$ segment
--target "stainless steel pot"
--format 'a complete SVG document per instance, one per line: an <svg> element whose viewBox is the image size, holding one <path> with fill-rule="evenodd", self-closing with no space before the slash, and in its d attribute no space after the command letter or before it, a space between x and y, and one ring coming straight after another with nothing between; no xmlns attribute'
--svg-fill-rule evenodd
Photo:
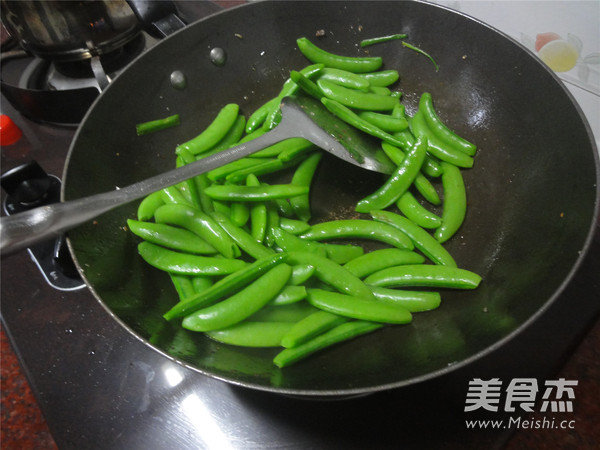
<svg viewBox="0 0 600 450"><path fill-rule="evenodd" d="M136 37L142 29L152 25L154 21L161 17L172 16L175 12L175 6L169 2L106 0L67 1L53 0L46 1L26 0L13 1L2 0L2 22L13 37L17 38L22 48L35 56L56 61L75 61L88 59L98 55L102 55L118 49Z"/></svg>

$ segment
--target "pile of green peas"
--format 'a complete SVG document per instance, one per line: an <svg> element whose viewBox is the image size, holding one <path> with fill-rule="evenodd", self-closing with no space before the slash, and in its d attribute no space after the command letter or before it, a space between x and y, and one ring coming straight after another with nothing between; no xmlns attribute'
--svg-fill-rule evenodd
<svg viewBox="0 0 600 450"><path fill-rule="evenodd" d="M454 133L437 116L430 93L421 94L418 111L409 118L400 100L402 94L390 88L400 77L396 70L382 70L383 59L373 56L342 56L327 52L304 37L297 40L298 48L311 64L299 71L291 71L279 94L245 118L237 104L225 104L204 132L175 148L177 166L184 165L259 136L279 124L281 98L300 91L319 99L331 113L366 133L380 138L383 152L398 166L380 188L357 203L356 210L362 218L311 223L310 185L322 158L321 149L301 138L288 139L239 160L147 196L139 205L136 219L128 220L128 228L140 238L138 253L150 265L169 274L180 299L163 316L166 321L191 332L203 332L212 339L228 345L280 348L272 360L277 367L286 367L326 347L390 325L410 323L414 313L436 309L441 303L440 289L476 289L482 277L460 267L442 244L455 235L464 221L467 201L461 170L471 168L477 147ZM268 184L264 176L286 169L293 173L287 184ZM377 241L382 247L368 252L360 245L331 243L345 239ZM430 180L441 178L442 199ZM443 207L439 216L427 204ZM152 133L152 123L143 127L144 133ZM156 121L157 129L164 129L165 121Z"/></svg>

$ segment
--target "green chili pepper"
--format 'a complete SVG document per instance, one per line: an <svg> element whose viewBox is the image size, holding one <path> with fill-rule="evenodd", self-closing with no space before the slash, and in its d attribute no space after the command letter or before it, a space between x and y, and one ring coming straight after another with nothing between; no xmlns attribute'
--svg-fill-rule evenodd
<svg viewBox="0 0 600 450"><path fill-rule="evenodd" d="M388 42L393 40L402 39L406 38L408 36L405 34L392 34L394 35L389 35L372 38L365 39L360 42L360 47L364 47L380 43Z"/></svg>
<svg viewBox="0 0 600 450"><path fill-rule="evenodd" d="M466 213L466 206L467 202L465 186L461 172L459 168L451 164L443 163L442 166L443 171L442 180L444 203L442 214L442 224L434 233L435 238L441 242L445 242L456 233L464 221Z"/></svg>
<svg viewBox="0 0 600 450"><path fill-rule="evenodd" d="M395 247L411 250L414 248L414 244L406 235L390 225L369 220L359 219L347 219L324 222L313 225L309 231L301 236L301 238L320 241L320 240L354 238L373 240L382 242Z"/></svg>
<svg viewBox="0 0 600 450"><path fill-rule="evenodd" d="M209 331L222 329L236 324L251 316L275 298L287 282L291 274L291 267L284 263L274 267L240 291L220 302L194 312L183 319L182 326L187 329L194 331Z"/></svg>
<svg viewBox="0 0 600 450"><path fill-rule="evenodd" d="M236 259L222 258L203 256L181 253L164 248L145 241L138 245L138 251L142 258L149 264L158 269L171 273L193 275L227 275L243 268L247 263L241 260Z"/></svg>
<svg viewBox="0 0 600 450"><path fill-rule="evenodd" d="M334 54L326 51L318 47L305 37L296 40L300 52L312 63L321 63L328 67L340 69L355 73L371 72L379 69L383 62L382 57L351 57Z"/></svg>
<svg viewBox="0 0 600 450"><path fill-rule="evenodd" d="M257 187L253 186L229 185L215 185L205 188L206 195L213 199L231 201L261 201L293 197L299 195L303 195L308 193L308 187L289 184L282 184L278 185L262 185Z"/></svg>
<svg viewBox="0 0 600 450"><path fill-rule="evenodd" d="M401 289L394 289L372 286L371 289L376 298L382 301L390 301L400 305L412 313L432 310L437 308L441 303L441 296L438 292L428 291L412 291Z"/></svg>
<svg viewBox="0 0 600 450"><path fill-rule="evenodd" d="M467 270L449 266L435 265L403 265L384 269L370 275L365 279L365 283L375 286L386 287L409 287L414 286L433 287L457 289L475 289L479 284L482 278L477 274Z"/></svg>
<svg viewBox="0 0 600 450"><path fill-rule="evenodd" d="M288 256L290 264L310 264L315 266L315 275L318 279L332 287L338 291L349 295L353 295L366 298L373 298L373 295L369 288L357 277L351 273L342 266L324 257L308 252L298 252L294 251L288 253Z"/></svg>
<svg viewBox="0 0 600 450"><path fill-rule="evenodd" d="M287 348L276 355L273 361L275 365L281 368L286 367L313 354L318 351L336 344L376 330L384 325L376 323L356 320L341 324L326 332L311 339L304 343L292 348Z"/></svg>
<svg viewBox="0 0 600 450"><path fill-rule="evenodd" d="M225 215L214 211L211 216L225 231L241 249L249 255L256 259L260 259L273 254L273 250L257 242L248 232L232 223Z"/></svg>
<svg viewBox="0 0 600 450"><path fill-rule="evenodd" d="M408 219L398 214L388 211L371 211L371 216L377 221L387 223L397 228L411 238L415 246L428 258L434 263L451 267L457 267L456 262L447 250L429 233Z"/></svg>
<svg viewBox="0 0 600 450"><path fill-rule="evenodd" d="M425 262L425 258L421 255L413 251L394 248L385 248L372 251L349 261L343 267L358 277L363 278L370 274L389 267L406 264L419 264Z"/></svg>
<svg viewBox="0 0 600 450"><path fill-rule="evenodd" d="M162 316L168 320L183 317L190 314L199 309L209 305L247 285L273 267L283 262L287 259L287 254L279 253L258 260L253 263L246 266L242 269L223 278L218 281L210 287L193 297L188 299L184 304L177 304Z"/></svg>
<svg viewBox="0 0 600 450"><path fill-rule="evenodd" d="M137 212L137 216L138 220L143 221L147 221L153 218L155 213L156 209L165 204L163 196L162 190L151 193L143 198L138 207Z"/></svg>
<svg viewBox="0 0 600 450"><path fill-rule="evenodd" d="M320 289L308 289L307 299L310 304L320 309L349 318L364 320L375 322L395 324L405 324L412 321L412 314L400 305L389 302L383 302L371 299L365 299L361 297L338 293Z"/></svg>
<svg viewBox="0 0 600 450"><path fill-rule="evenodd" d="M400 211L409 219L416 224L424 228L432 229L440 226L442 221L440 217L423 206L409 190L400 197L396 203L396 205Z"/></svg>
<svg viewBox="0 0 600 450"><path fill-rule="evenodd" d="M155 215L155 219L157 223L165 223L180 226L189 230L201 237L226 258L234 258L240 256L240 251L238 247L218 223L208 215L195 209L181 205L164 205L156 210Z"/></svg>
<svg viewBox="0 0 600 450"><path fill-rule="evenodd" d="M421 138L415 144L395 171L379 189L374 193L359 201L356 207L357 212L367 213L373 210L386 208L396 202L400 196L408 190L419 173L424 161L427 148L427 138Z"/></svg>
<svg viewBox="0 0 600 450"><path fill-rule="evenodd" d="M206 333L211 338L222 343L245 347L277 347L281 345L281 340L289 331L293 327L293 323L285 322L255 322L245 321L221 330L210 331Z"/></svg>
<svg viewBox="0 0 600 450"><path fill-rule="evenodd" d="M137 221L128 218L127 222L129 229L136 235L149 242L173 249L195 254L212 254L217 253L217 250L197 235L190 231L180 228L171 226L167 224Z"/></svg>
<svg viewBox="0 0 600 450"><path fill-rule="evenodd" d="M177 146L188 149L191 153L196 155L208 150L217 144L227 133L234 124L238 117L239 109L239 105L235 104L226 104L219 112L215 118L202 133L191 140Z"/></svg>
<svg viewBox="0 0 600 450"><path fill-rule="evenodd" d="M339 325L348 321L350 319L325 311L320 310L299 321L291 327L281 339L280 343L283 347L290 348L296 347L301 344Z"/></svg>
<svg viewBox="0 0 600 450"><path fill-rule="evenodd" d="M364 92L344 87L328 81L324 79L319 79L316 84L324 96L341 104L347 107L361 110L378 111L391 111L399 102L398 98L373 92Z"/></svg>
<svg viewBox="0 0 600 450"><path fill-rule="evenodd" d="M421 95L419 103L419 110L421 110L427 124L434 134L442 141L456 149L460 150L469 155L472 156L476 153L476 146L472 143L459 136L448 128L441 120L434 109L432 97L430 93L426 92Z"/></svg>
<svg viewBox="0 0 600 450"><path fill-rule="evenodd" d="M180 125L180 118L178 114L176 114L164 118L150 121L142 123L136 125L136 132L138 136L153 133L165 129L173 127Z"/></svg>

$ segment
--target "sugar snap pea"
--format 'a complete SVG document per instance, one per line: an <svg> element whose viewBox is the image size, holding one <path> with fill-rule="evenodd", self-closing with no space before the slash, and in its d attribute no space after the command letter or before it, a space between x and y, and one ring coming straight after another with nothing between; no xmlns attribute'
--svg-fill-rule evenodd
<svg viewBox="0 0 600 450"><path fill-rule="evenodd" d="M295 171L290 184L310 187L313 177L322 158L322 152L316 152L308 157L299 165ZM312 217L308 193L301 196L295 196L290 199L290 203L297 217L306 222Z"/></svg>
<svg viewBox="0 0 600 450"><path fill-rule="evenodd" d="M410 220L400 215L390 211L371 211L371 215L376 221L380 221L391 225L397 228L411 238L415 246L428 258L434 263L452 267L456 267L457 265L454 259L446 249L430 234L425 230Z"/></svg>
<svg viewBox="0 0 600 450"><path fill-rule="evenodd" d="M356 207L356 211L366 213L373 210L386 208L396 202L401 195L408 190L419 173L424 161L427 149L427 138L421 138L415 143L402 162L394 172L376 192L359 201Z"/></svg>
<svg viewBox="0 0 600 450"><path fill-rule="evenodd" d="M430 229L437 228L441 225L441 217L424 207L409 190L399 198L396 204L401 213L405 215L409 219L416 224L424 228Z"/></svg>
<svg viewBox="0 0 600 450"><path fill-rule="evenodd" d="M328 67L324 67L317 75L317 79L324 79L345 87L365 91L369 89L370 83L366 78L354 73L339 69Z"/></svg>
<svg viewBox="0 0 600 450"><path fill-rule="evenodd" d="M240 291L217 303L194 312L183 319L182 326L187 329L194 331L209 331L222 329L241 322L252 315L276 297L287 282L291 274L291 267L284 263L275 266L263 275Z"/></svg>
<svg viewBox="0 0 600 450"><path fill-rule="evenodd" d="M204 131L194 138L178 146L186 149L196 155L208 150L217 144L228 132L238 118L239 109L239 105L231 103L224 106L213 120Z"/></svg>
<svg viewBox="0 0 600 450"><path fill-rule="evenodd" d="M296 40L300 52L312 63L321 63L328 67L336 68L355 73L372 72L378 70L383 63L382 57L354 57L338 55L324 50L317 46L304 36Z"/></svg>
<svg viewBox="0 0 600 450"><path fill-rule="evenodd" d="M205 192L211 199L230 201L261 201L286 198L307 194L309 190L307 186L301 186L289 184L281 184L279 185L245 186L239 185L213 185L206 188Z"/></svg>
<svg viewBox="0 0 600 450"><path fill-rule="evenodd" d="M408 122L404 119L399 118L386 114L376 112L372 111L362 111L357 114L361 118L380 128L381 129L386 132L391 133L399 132L408 128Z"/></svg>
<svg viewBox="0 0 600 450"><path fill-rule="evenodd" d="M412 314L406 309L398 304L370 299L314 288L308 290L307 299L310 304L320 309L346 317L357 319L390 324L405 324L411 322L412 318Z"/></svg>
<svg viewBox="0 0 600 450"><path fill-rule="evenodd" d="M218 212L212 212L211 216L225 231L239 247L242 250L255 259L260 259L273 254L275 252L270 248L265 246L257 242L252 236L252 235L240 227L231 222L226 216Z"/></svg>
<svg viewBox="0 0 600 450"><path fill-rule="evenodd" d="M360 77L368 81L370 86L381 86L386 87L391 85L395 83L399 78L399 74L397 70L381 70L376 72L368 73L362 73L356 74Z"/></svg>
<svg viewBox="0 0 600 450"><path fill-rule="evenodd" d="M371 251L355 258L344 264L344 268L360 278L363 278L370 274L388 267L405 264L419 264L425 262L425 258L421 255L413 251L394 248L385 248Z"/></svg>
<svg viewBox="0 0 600 450"><path fill-rule="evenodd" d="M234 258L240 256L240 249L218 223L207 214L193 208L188 207L184 205L164 205L156 210L155 215L156 222L180 226L188 229L202 238L221 253L225 258Z"/></svg>
<svg viewBox="0 0 600 450"><path fill-rule="evenodd" d="M238 259L220 258L209 256L194 255L173 251L145 241L138 244L138 251L141 257L149 264L158 269L171 273L193 275L227 275L243 268L247 264L243 261Z"/></svg>
<svg viewBox="0 0 600 450"><path fill-rule="evenodd" d="M259 202L255 202L250 207L250 233L255 240L260 243L263 243L266 234L267 222L267 207L265 203ZM250 174L246 179L246 185L251 186L260 186L260 182L254 174Z"/></svg>
<svg viewBox="0 0 600 450"><path fill-rule="evenodd" d="M205 332L208 336L217 341L227 344L245 347L280 347L282 339L289 331L293 327L293 323L287 322L265 322L245 321L235 325L219 330Z"/></svg>
<svg viewBox="0 0 600 450"><path fill-rule="evenodd" d="M481 278L478 274L464 269L449 266L435 265L428 265L406 265L387 268L374 273L370 275L365 279L365 283L376 286L387 287L409 287L414 286L433 287L457 289L474 289L479 285Z"/></svg>
<svg viewBox="0 0 600 450"><path fill-rule="evenodd" d="M350 319L322 310L316 312L295 323L282 337L280 343L283 347L290 348L296 347L301 344L339 325L348 321Z"/></svg>
<svg viewBox="0 0 600 450"><path fill-rule="evenodd" d="M358 336L366 334L381 328L382 324L359 320L355 320L341 324L328 331L313 338L304 343L292 348L287 348L276 355L273 361L275 365L281 368L288 366L313 354L318 351L338 343L349 340Z"/></svg>
<svg viewBox="0 0 600 450"><path fill-rule="evenodd" d="M316 83L318 87L324 96L330 99L338 102L343 105L354 109L374 111L391 111L399 102L398 98L380 93L368 92L364 92L357 90L344 87L323 79L319 79Z"/></svg>
<svg viewBox="0 0 600 450"><path fill-rule="evenodd" d="M379 241L398 248L402 248L411 250L415 247L410 238L391 225L363 219L347 219L324 222L313 225L309 231L300 236L304 239L322 241L320 240L353 238L364 239Z"/></svg>
<svg viewBox="0 0 600 450"><path fill-rule="evenodd" d="M136 235L149 242L172 249L197 254L213 254L218 253L216 249L194 233L185 229L171 226L167 224L139 221L128 219L127 222L129 229Z"/></svg>
<svg viewBox="0 0 600 450"><path fill-rule="evenodd" d="M138 136L153 133L162 130L180 125L180 118L179 114L175 114L164 118L141 123L136 125L136 132Z"/></svg>
<svg viewBox="0 0 600 450"><path fill-rule="evenodd" d="M194 297L189 299L183 304L177 304L162 316L166 319L170 320L183 317L190 314L199 309L212 304L220 299L229 295L252 282L261 275L275 266L284 262L287 258L287 254L282 253L279 253L260 259L229 275L221 279L205 290L199 293Z"/></svg>
<svg viewBox="0 0 600 450"><path fill-rule="evenodd" d="M371 286L371 289L376 298L382 301L390 301L399 304L412 313L417 312L429 311L440 306L441 302L441 296L439 292L429 291L415 291L403 289L397 289L373 286Z"/></svg>
<svg viewBox="0 0 600 450"><path fill-rule="evenodd" d="M271 305L287 305L295 303L300 301L306 298L307 292L305 286L295 285L291 285L284 286L277 296L272 300Z"/></svg>
<svg viewBox="0 0 600 450"><path fill-rule="evenodd" d="M138 207L137 212L137 216L138 220L143 221L147 221L153 218L155 212L157 208L165 204L163 197L162 191L156 191L143 198Z"/></svg>
<svg viewBox="0 0 600 450"><path fill-rule="evenodd" d="M451 238L458 230L464 221L466 213L466 192L463 178L459 168L451 164L443 163L442 183L444 195L444 205L442 213L442 224L434 233L435 238L440 242L444 242Z"/></svg>

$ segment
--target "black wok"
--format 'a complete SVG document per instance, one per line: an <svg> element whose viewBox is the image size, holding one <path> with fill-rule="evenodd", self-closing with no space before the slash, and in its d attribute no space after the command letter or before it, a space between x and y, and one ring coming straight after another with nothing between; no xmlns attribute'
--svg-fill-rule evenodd
<svg viewBox="0 0 600 450"><path fill-rule="evenodd" d="M401 71L399 86L409 113L414 111L421 92L431 91L440 116L460 134L479 145L474 168L464 173L470 202L464 228L446 245L460 266L483 275L483 283L473 292L443 292L442 306L436 311L416 315L411 325L387 328L324 352L282 371L271 363L275 350L233 348L194 334L182 336L161 333L161 316L177 299L168 277L145 264L136 253L137 238L125 229L126 219L135 216L136 204L125 206L69 233L71 251L90 289L118 322L159 351L204 374L236 384L273 392L310 395L357 394L404 386L437 376L469 363L517 335L554 301L576 270L589 245L598 211L598 158L590 129L573 99L554 74L518 44L484 24L438 6L415 2L264 2L232 9L194 24L164 40L133 63L97 100L79 129L70 151L64 176L63 199L69 200L126 185L174 167L174 147L201 131L225 103L237 102L246 115L275 95L291 70L308 64L295 46L296 37L307 36L332 52L353 55L361 53L356 44L363 38L405 32L409 41L431 53L441 67L437 73L428 59L393 42L370 48L371 53L384 56L385 67ZM352 210L351 205L382 182L384 176L326 159L313 186L317 221L338 217ZM180 127L137 138L134 124L178 112L183 119ZM210 63L209 52L213 47L224 48L228 57L223 67ZM177 69L187 76L186 89L174 89L168 78ZM318 29L326 31L324 38L314 38Z"/></svg>

